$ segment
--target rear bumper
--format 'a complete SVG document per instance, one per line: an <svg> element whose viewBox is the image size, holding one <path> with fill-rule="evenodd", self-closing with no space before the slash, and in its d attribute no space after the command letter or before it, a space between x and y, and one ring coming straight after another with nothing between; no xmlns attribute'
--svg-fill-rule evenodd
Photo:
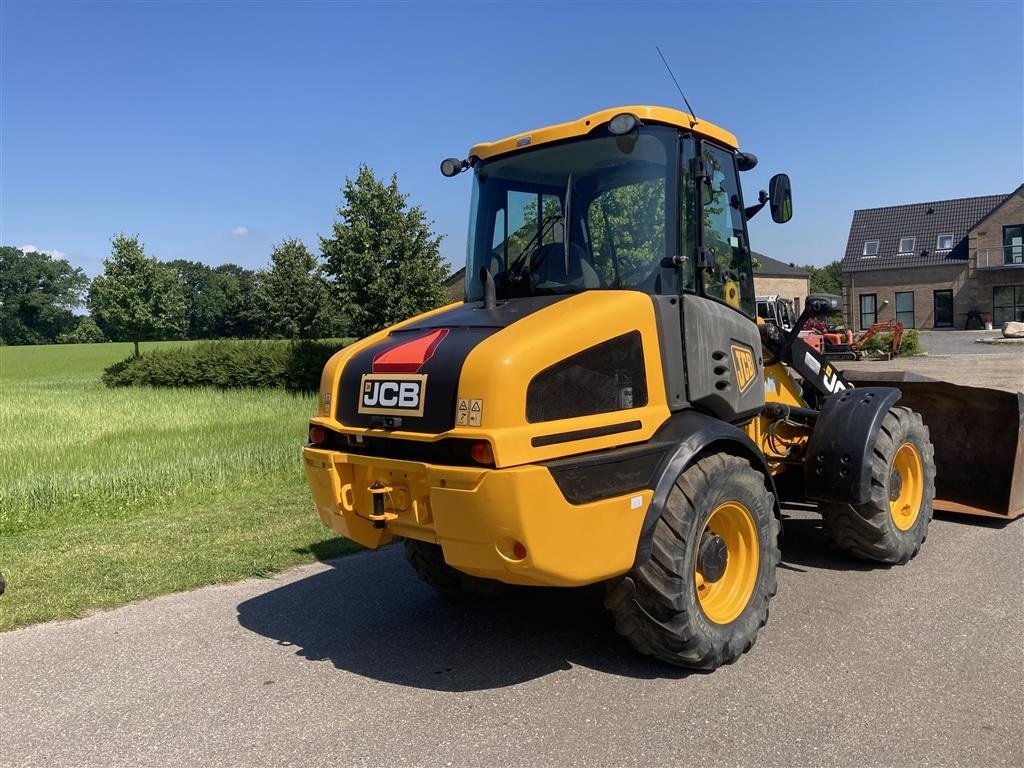
<svg viewBox="0 0 1024 768"><path fill-rule="evenodd" d="M344 453L305 446L302 450L305 469L321 521L337 533L373 549L399 535L440 544L448 564L468 574L516 584L574 586L597 582L626 572L632 566L643 520L653 492L645 490L582 504L567 502L546 467L531 465L501 469L442 466ZM376 528L368 517L374 506L368 488L378 480L393 490L384 495L385 511L394 515L385 528ZM526 557L517 560L514 552L517 541L526 548Z"/></svg>

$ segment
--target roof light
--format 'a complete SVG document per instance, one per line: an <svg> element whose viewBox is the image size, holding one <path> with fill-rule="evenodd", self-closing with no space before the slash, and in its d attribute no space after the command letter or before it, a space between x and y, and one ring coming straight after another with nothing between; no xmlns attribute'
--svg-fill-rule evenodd
<svg viewBox="0 0 1024 768"><path fill-rule="evenodd" d="M615 135L622 135L630 132L639 124L639 120L637 116L631 113L620 113L612 118L608 125L609 131Z"/></svg>

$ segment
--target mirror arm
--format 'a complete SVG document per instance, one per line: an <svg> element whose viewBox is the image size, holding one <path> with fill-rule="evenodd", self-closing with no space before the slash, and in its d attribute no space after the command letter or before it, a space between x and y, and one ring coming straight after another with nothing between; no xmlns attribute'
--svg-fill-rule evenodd
<svg viewBox="0 0 1024 768"><path fill-rule="evenodd" d="M765 190L759 190L759 201L756 205L749 206L744 209L744 216L748 221L752 218L765 207L769 200L769 196Z"/></svg>

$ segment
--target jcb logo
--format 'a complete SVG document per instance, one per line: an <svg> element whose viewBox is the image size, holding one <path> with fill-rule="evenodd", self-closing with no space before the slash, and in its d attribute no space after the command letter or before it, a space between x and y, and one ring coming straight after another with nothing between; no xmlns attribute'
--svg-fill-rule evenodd
<svg viewBox="0 0 1024 768"><path fill-rule="evenodd" d="M741 394L745 393L754 381L757 375L757 371L753 353L749 347L736 345L732 345L731 348L737 383Z"/></svg>
<svg viewBox="0 0 1024 768"><path fill-rule="evenodd" d="M364 414L391 415L422 416L424 409L425 391L427 375L422 374L363 374L361 381L361 391L358 412Z"/></svg>
<svg viewBox="0 0 1024 768"><path fill-rule="evenodd" d="M834 394L838 391L845 390L846 387L840 379L838 372L833 369L830 364L825 367L822 383L827 391Z"/></svg>

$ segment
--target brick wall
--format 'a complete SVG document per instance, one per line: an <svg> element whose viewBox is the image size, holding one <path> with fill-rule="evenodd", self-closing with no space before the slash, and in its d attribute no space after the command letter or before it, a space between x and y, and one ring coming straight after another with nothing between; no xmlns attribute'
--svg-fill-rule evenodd
<svg viewBox="0 0 1024 768"><path fill-rule="evenodd" d="M1024 224L1024 190L1018 190L988 217L978 224L969 234L969 249L970 257L967 290L968 299L972 306L991 316L993 311L993 287L1007 285L1024 286L1024 265L1001 265L1003 254L1003 226Z"/></svg>
<svg viewBox="0 0 1024 768"><path fill-rule="evenodd" d="M759 296L764 295L777 295L795 301L799 311L802 307L805 298L809 291L809 278L786 278L764 277L759 276L755 273L754 280L755 294Z"/></svg>
<svg viewBox="0 0 1024 768"><path fill-rule="evenodd" d="M952 289L954 302L954 328L962 328L966 319L966 313L973 305L965 288L968 270L966 262L959 265L883 270L868 272L845 273L843 277L843 293L846 321L850 327L860 330L860 294L876 293L877 321L896 320L896 292L912 291L914 295L914 328L927 329L934 328L934 302L933 291ZM890 302L883 307L884 300Z"/></svg>
<svg viewBox="0 0 1024 768"><path fill-rule="evenodd" d="M988 251L990 258L989 264L993 265L1001 261L1003 242L1003 227L1007 225L1019 225L1024 223L1024 190L1017 190L1012 196L975 227L969 234L969 250L973 261L978 253ZM986 262L983 254L980 265L984 266Z"/></svg>

